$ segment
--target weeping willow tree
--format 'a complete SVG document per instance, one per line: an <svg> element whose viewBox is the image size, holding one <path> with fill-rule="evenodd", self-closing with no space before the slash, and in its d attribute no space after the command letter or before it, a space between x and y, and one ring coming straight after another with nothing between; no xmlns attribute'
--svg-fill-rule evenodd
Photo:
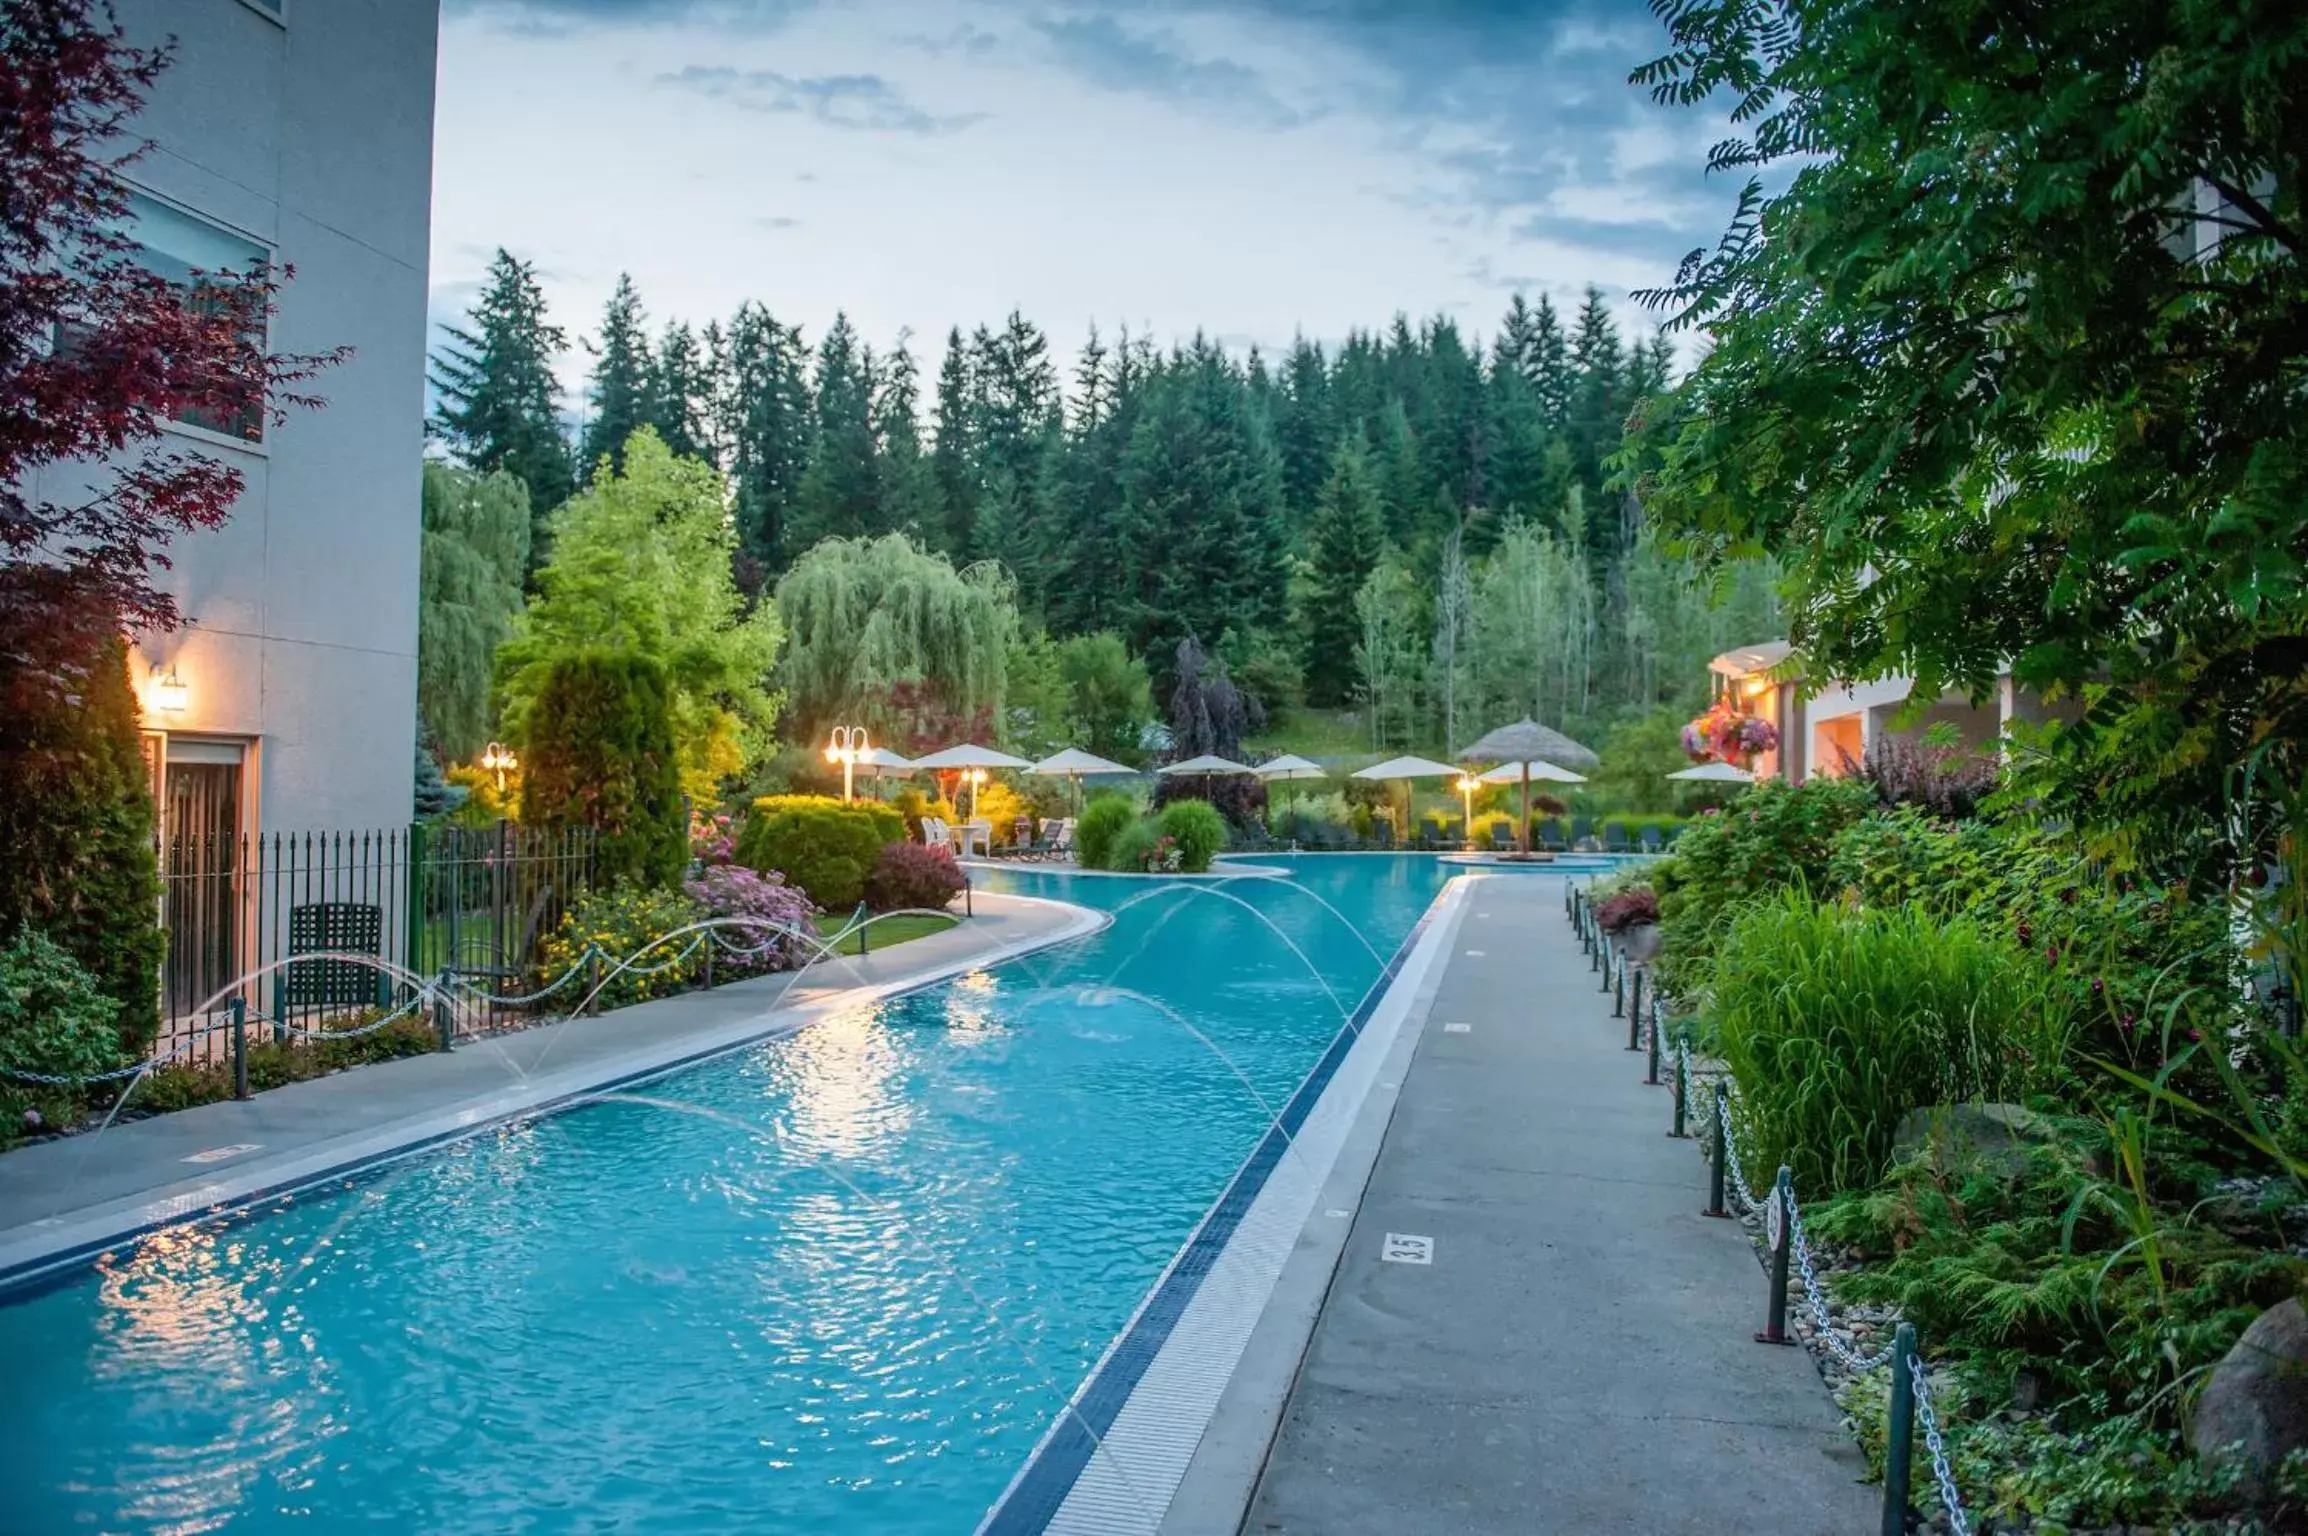
<svg viewBox="0 0 2308 1536"><path fill-rule="evenodd" d="M1007 657L1019 624L1013 583L997 564L985 561L958 570L944 554L929 552L900 532L873 538L828 538L811 547L779 580L774 597L788 634L782 677L803 740L814 740L835 723L863 723L886 732L905 724L890 718L890 694L901 685L925 691L947 712L964 718L1002 710Z"/></svg>
<svg viewBox="0 0 2308 1536"><path fill-rule="evenodd" d="M419 718L436 745L452 762L480 753L492 727L491 686L493 660L521 608L531 523L528 493L520 480L506 471L483 476L463 468L429 460L423 467L418 684Z"/></svg>

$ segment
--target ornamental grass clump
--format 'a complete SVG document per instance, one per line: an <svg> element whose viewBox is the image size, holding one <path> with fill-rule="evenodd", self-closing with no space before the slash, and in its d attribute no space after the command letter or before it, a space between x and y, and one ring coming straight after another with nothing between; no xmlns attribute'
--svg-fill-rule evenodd
<svg viewBox="0 0 2308 1536"><path fill-rule="evenodd" d="M1075 840L1080 865L1088 869L1112 869L1122 867L1113 862L1115 842L1139 820L1138 812L1130 800L1122 795L1103 795L1091 800L1077 820Z"/></svg>
<svg viewBox="0 0 2308 1536"><path fill-rule="evenodd" d="M1217 854L1228 845L1227 828L1224 817L1205 800L1182 799L1171 802L1163 808L1158 819L1160 834L1170 840L1177 850L1179 870L1191 873L1207 872Z"/></svg>
<svg viewBox="0 0 2308 1536"><path fill-rule="evenodd" d="M1941 921L1908 909L1853 910L1791 891L1747 905L1731 916L1713 965L1708 1013L1719 1053L1740 1089L1740 1127L1751 1177L1761 1181L1781 1162L1791 1166L1799 1192L1820 1195L1870 1184L1885 1172L1900 1118L1918 1107L1970 1101L2011 1101L2054 1084L2062 1071L2071 1007L2057 977L1968 920Z"/></svg>

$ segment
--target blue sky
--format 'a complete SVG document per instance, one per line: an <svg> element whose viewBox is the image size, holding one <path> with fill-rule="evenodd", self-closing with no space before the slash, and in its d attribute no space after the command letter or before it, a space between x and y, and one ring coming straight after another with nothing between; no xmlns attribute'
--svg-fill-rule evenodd
<svg viewBox="0 0 2308 1536"><path fill-rule="evenodd" d="M539 263L556 316L574 334L591 330L619 270L632 272L654 321L719 317L750 297L816 337L840 308L878 348L908 330L927 372L946 333L1022 309L1069 359L1090 325L1149 332L1164 345L1202 330L1237 348L1264 347L1440 312L1487 336L1515 289L1573 304L1588 281L1604 287L1634 330L1652 322L1624 296L1719 234L1737 187L1700 173L1717 122L1654 105L1626 76L1662 38L1641 0L1239 0L1221 7L1139 0L1077 6L901 0L448 0L442 27L433 247L435 320L458 314L497 244Z"/></svg>

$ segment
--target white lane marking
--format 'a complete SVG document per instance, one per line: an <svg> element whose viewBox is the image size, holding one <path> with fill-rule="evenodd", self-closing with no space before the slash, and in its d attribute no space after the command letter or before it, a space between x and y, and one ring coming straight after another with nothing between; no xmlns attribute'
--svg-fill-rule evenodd
<svg viewBox="0 0 2308 1536"><path fill-rule="evenodd" d="M1431 1265L1433 1253L1433 1239L1428 1236L1388 1232L1384 1237L1381 1256L1383 1261L1388 1262L1421 1265Z"/></svg>
<svg viewBox="0 0 2308 1536"><path fill-rule="evenodd" d="M1325 1211L1326 1217L1334 1219L1350 1219L1353 1214L1351 1210L1332 1208Z"/></svg>
<svg viewBox="0 0 2308 1536"><path fill-rule="evenodd" d="M1463 1022L1453 1022L1443 1024L1443 1033L1457 1033L1462 1034L1471 1032L1471 1025Z"/></svg>
<svg viewBox="0 0 2308 1536"><path fill-rule="evenodd" d="M262 1149L262 1144L233 1144L207 1149L185 1157L179 1161L190 1164L210 1164L245 1155Z"/></svg>
<svg viewBox="0 0 2308 1536"><path fill-rule="evenodd" d="M1475 949L1469 949L1464 952L1467 957L1485 957L1486 951Z"/></svg>

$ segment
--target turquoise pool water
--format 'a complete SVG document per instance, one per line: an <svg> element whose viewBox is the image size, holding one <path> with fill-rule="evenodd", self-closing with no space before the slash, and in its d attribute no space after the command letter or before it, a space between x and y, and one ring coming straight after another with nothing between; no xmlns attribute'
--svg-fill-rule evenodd
<svg viewBox="0 0 2308 1536"><path fill-rule="evenodd" d="M160 1234L93 1274L0 1307L9 1425L0 1439L0 1531L563 1531L969 1532L1250 1150L1298 1083L1381 967L1325 900L1389 956L1452 872L1426 857L1280 858L1307 890L1248 878L1219 886L1002 871L982 883L1116 910L1103 935L840 1017L613 1098L272 1204L254 1218Z"/></svg>

